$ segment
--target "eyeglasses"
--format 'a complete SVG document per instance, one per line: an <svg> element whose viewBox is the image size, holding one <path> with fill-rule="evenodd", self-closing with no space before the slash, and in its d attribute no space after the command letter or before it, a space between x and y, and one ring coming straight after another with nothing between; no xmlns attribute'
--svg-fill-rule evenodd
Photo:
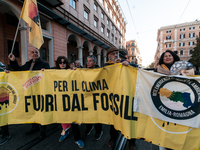
<svg viewBox="0 0 200 150"><path fill-rule="evenodd" d="M113 52L111 53L109 54L111 55L118 55L118 52Z"/></svg>
<svg viewBox="0 0 200 150"><path fill-rule="evenodd" d="M38 54L38 51L33 51L30 53L34 54L34 53Z"/></svg>
<svg viewBox="0 0 200 150"><path fill-rule="evenodd" d="M59 62L59 64L66 64L66 62Z"/></svg>

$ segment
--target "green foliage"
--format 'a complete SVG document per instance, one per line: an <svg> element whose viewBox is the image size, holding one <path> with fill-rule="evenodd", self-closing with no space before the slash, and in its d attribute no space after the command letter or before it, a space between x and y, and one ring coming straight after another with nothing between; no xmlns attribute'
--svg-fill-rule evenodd
<svg viewBox="0 0 200 150"><path fill-rule="evenodd" d="M198 67L200 64L200 37L197 37L196 40L196 44L195 42L196 48L195 46L193 52L192 50L192 55L190 61L194 66Z"/></svg>
<svg viewBox="0 0 200 150"><path fill-rule="evenodd" d="M151 64L146 67L148 68L154 68L155 62L152 62Z"/></svg>

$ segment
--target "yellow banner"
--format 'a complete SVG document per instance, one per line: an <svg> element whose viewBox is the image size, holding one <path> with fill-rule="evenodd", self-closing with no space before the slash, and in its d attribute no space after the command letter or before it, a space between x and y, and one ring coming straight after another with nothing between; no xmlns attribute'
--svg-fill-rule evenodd
<svg viewBox="0 0 200 150"><path fill-rule="evenodd" d="M136 89L137 73L137 69L130 66L126 67L119 64L114 65L105 67L106 68L92 69L62 70L29 71L4 73L0 73L0 126L7 124L40 123L40 124L63 123L69 123L73 122L82 123L94 123L113 124L115 128L121 131L126 138L145 138L146 141L165 147L176 149L198 149L200 146L200 129L192 129L192 128L162 121L157 119L152 118L143 114L133 112L134 98Z"/></svg>

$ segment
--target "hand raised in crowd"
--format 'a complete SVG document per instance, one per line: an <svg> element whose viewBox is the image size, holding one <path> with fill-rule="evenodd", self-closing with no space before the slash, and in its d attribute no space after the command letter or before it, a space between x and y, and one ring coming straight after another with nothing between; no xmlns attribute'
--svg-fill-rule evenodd
<svg viewBox="0 0 200 150"><path fill-rule="evenodd" d="M129 62L128 61L124 61L123 60L122 65L128 66L129 64Z"/></svg>
<svg viewBox="0 0 200 150"><path fill-rule="evenodd" d="M115 60L114 63L120 63L121 61L119 58Z"/></svg>
<svg viewBox="0 0 200 150"><path fill-rule="evenodd" d="M12 61L16 60L15 59L15 57L11 52L8 56L8 58Z"/></svg>
<svg viewBox="0 0 200 150"><path fill-rule="evenodd" d="M9 73L10 71L6 69L4 71L5 73Z"/></svg>

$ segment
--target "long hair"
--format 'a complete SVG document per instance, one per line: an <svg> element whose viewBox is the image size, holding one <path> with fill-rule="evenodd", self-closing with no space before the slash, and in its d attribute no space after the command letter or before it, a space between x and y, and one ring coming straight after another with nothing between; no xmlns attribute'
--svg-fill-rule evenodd
<svg viewBox="0 0 200 150"><path fill-rule="evenodd" d="M175 61L180 61L180 60L179 56L175 54L175 53L170 50L167 50L163 53L162 54L160 58L158 63L159 65L164 64L163 57L164 59L164 54L167 52L169 52L172 56L174 59L173 63L177 62Z"/></svg>
<svg viewBox="0 0 200 150"><path fill-rule="evenodd" d="M69 60L64 56L59 56L55 62L56 62L56 69L61 69L59 65L59 63L60 63L63 58L65 63L66 61L66 68L63 69L70 69L70 67Z"/></svg>

